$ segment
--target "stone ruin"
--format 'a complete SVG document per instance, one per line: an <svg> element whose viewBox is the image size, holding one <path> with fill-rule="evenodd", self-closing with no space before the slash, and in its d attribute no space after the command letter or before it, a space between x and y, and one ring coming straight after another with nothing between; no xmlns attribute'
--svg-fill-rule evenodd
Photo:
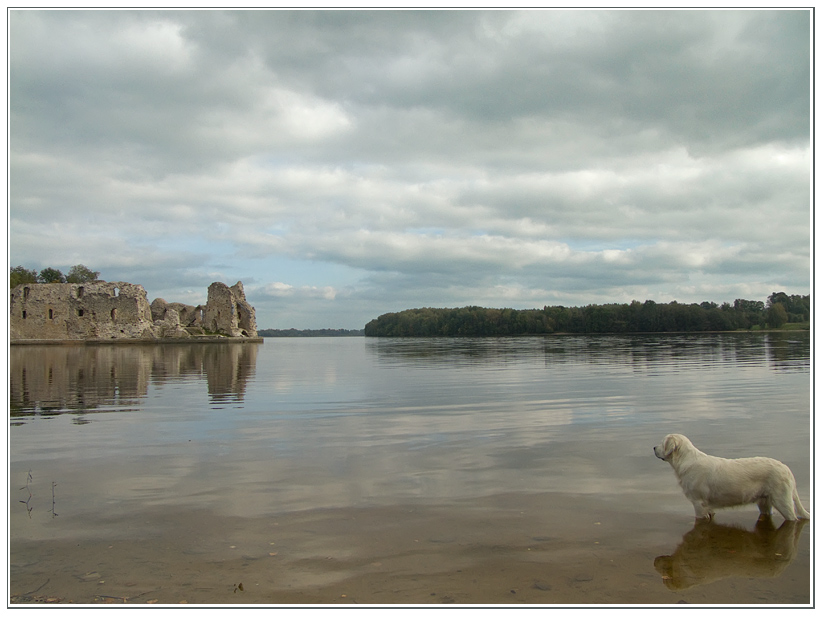
<svg viewBox="0 0 823 617"><path fill-rule="evenodd" d="M257 338L257 331L254 308L246 301L242 282L230 287L218 281L209 286L207 303L196 307L179 303L169 303L159 298L148 304L146 291L142 286L124 282L92 282L81 283L22 284L11 290L10 313L10 342L33 340L95 340L140 339L145 340L229 337L234 338Z"/></svg>
<svg viewBox="0 0 823 617"><path fill-rule="evenodd" d="M174 336L181 328L192 334L202 335L211 333L234 337L257 337L257 332L254 308L246 300L242 281L231 287L219 282L210 284L206 305L192 306L179 303L168 303L161 298L155 299L150 306L153 321L163 332L162 336Z"/></svg>

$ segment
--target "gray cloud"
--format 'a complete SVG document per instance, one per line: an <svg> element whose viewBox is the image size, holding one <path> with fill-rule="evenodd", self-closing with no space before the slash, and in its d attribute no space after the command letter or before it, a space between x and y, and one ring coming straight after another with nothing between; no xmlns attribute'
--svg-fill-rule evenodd
<svg viewBox="0 0 823 617"><path fill-rule="evenodd" d="M477 304L519 307L641 299L724 302L746 294L760 300L776 289L808 294L810 265L810 23L807 11L13 11L10 20L10 251L12 265L65 267L82 262L111 279L130 278L172 301L214 280L242 281L257 299L261 327L358 327L382 312L415 306Z"/></svg>

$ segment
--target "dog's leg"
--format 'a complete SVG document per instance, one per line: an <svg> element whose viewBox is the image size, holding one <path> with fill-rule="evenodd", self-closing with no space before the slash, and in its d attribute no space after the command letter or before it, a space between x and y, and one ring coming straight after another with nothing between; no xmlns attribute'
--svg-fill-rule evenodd
<svg viewBox="0 0 823 617"><path fill-rule="evenodd" d="M710 520L714 517L714 512L710 510L707 506L700 502L694 501L693 505L695 513L695 518L698 519Z"/></svg>
<svg viewBox="0 0 823 617"><path fill-rule="evenodd" d="M772 512L772 507L771 500L767 497L762 497L757 503L762 517L770 517Z"/></svg>
<svg viewBox="0 0 823 617"><path fill-rule="evenodd" d="M780 513L786 521L797 521L798 518L795 512L795 507L792 496L791 491L781 491L782 494L773 496L771 499L773 505Z"/></svg>

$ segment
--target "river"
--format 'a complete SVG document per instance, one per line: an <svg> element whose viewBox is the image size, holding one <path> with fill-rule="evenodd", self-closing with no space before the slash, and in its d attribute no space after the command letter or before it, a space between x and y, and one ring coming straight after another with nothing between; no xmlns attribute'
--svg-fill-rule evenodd
<svg viewBox="0 0 823 617"><path fill-rule="evenodd" d="M11 602L318 605L521 604L569 605L586 604L810 604L810 524L784 524L779 514L759 524L757 506L720 511L712 524L698 525L669 465L655 458L652 449L667 433L685 433L701 450L724 457L772 456L792 467L804 505L815 514L810 500L810 341L808 332L644 336L568 336L466 339L272 338L263 344L14 346L10 349L9 502Z"/></svg>

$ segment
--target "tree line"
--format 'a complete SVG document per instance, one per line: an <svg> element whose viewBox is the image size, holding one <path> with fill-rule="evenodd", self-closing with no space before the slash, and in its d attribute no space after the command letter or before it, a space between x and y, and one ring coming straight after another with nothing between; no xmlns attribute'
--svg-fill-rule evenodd
<svg viewBox="0 0 823 617"><path fill-rule="evenodd" d="M789 323L807 328L810 320L810 296L788 295L782 292L776 292L769 296L768 302L740 299L720 305L712 302L685 304L676 302L659 303L649 300L642 303L591 305L580 307L546 306L542 309L498 309L469 306L461 308L420 308L385 314L365 325L365 336L380 337L482 336L511 336L559 333L614 333L726 331L772 328L779 328Z"/></svg>
<svg viewBox="0 0 823 617"><path fill-rule="evenodd" d="M299 330L293 328L289 329L268 329L258 330L258 336L263 337L279 337L283 338L298 337L341 337L364 336L364 330L334 329L309 329Z"/></svg>
<svg viewBox="0 0 823 617"><path fill-rule="evenodd" d="M22 284L76 283L96 282L100 280L100 272L93 271L82 264L79 264L71 267L68 273L64 275L58 268L47 267L39 271L27 269L22 266L18 266L10 268L10 289Z"/></svg>

